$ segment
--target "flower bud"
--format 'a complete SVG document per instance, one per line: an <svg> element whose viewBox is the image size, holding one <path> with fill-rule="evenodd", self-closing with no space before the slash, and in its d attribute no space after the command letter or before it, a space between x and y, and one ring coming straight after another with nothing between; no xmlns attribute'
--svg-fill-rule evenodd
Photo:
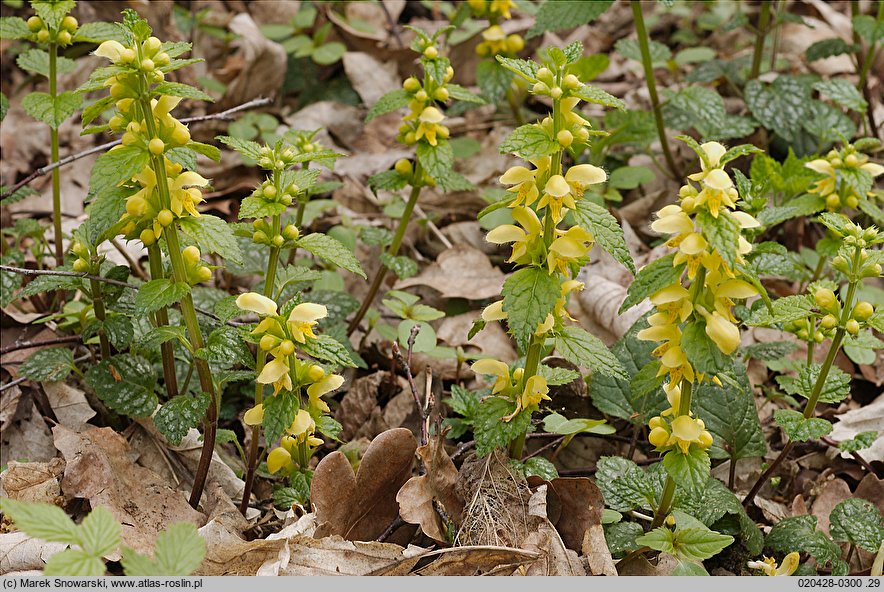
<svg viewBox="0 0 884 592"><path fill-rule="evenodd" d="M394 168L397 173L402 176L407 177L411 176L413 172L413 165L409 159L399 159L395 164Z"/></svg>
<svg viewBox="0 0 884 592"><path fill-rule="evenodd" d="M265 334L261 339L259 343L260 348L264 351L268 351L275 348L280 342L279 338L273 335L269 334Z"/></svg>
<svg viewBox="0 0 884 592"><path fill-rule="evenodd" d="M848 333L852 335L856 335L860 330L860 326L858 321L854 319L849 319L845 325L845 329Z"/></svg>
<svg viewBox="0 0 884 592"><path fill-rule="evenodd" d="M43 28L43 22L40 17L35 15L30 17L27 21L27 27L32 33L36 33Z"/></svg>
<svg viewBox="0 0 884 592"><path fill-rule="evenodd" d="M150 140L148 147L151 154L156 155L161 155L165 149L165 145L163 141L159 138L154 138Z"/></svg>
<svg viewBox="0 0 884 592"><path fill-rule="evenodd" d="M421 85L417 78L413 77L408 77L403 83L403 89L410 93L414 93L421 89Z"/></svg>
<svg viewBox="0 0 884 592"><path fill-rule="evenodd" d="M572 143L574 138L570 131L566 130L560 130L557 135L557 140L560 145L565 148L569 147Z"/></svg>
<svg viewBox="0 0 884 592"><path fill-rule="evenodd" d="M569 74L563 78L563 86L568 89L571 90L577 89L581 84L577 76Z"/></svg>
<svg viewBox="0 0 884 592"><path fill-rule="evenodd" d="M290 340L286 339L279 345L279 349L280 353L284 356L289 356L294 353L295 349L294 343Z"/></svg>
<svg viewBox="0 0 884 592"><path fill-rule="evenodd" d="M828 330L833 328L837 325L838 321L836 317L832 314L828 314L823 317L819 325L824 329Z"/></svg>
<svg viewBox="0 0 884 592"><path fill-rule="evenodd" d="M61 46L65 46L71 43L72 37L70 32L66 31L60 31L57 35L56 39L57 43Z"/></svg>
<svg viewBox="0 0 884 592"><path fill-rule="evenodd" d="M132 196L126 200L126 210L129 215L134 217L138 217L143 215L146 209L147 205L146 201L141 196Z"/></svg>
<svg viewBox="0 0 884 592"><path fill-rule="evenodd" d="M259 230L254 233L252 237L253 241L258 244L267 244L269 241L267 236L264 231Z"/></svg>
<svg viewBox="0 0 884 592"><path fill-rule="evenodd" d="M124 118L118 115L114 115L108 122L110 129L114 131L120 131L124 128L126 123Z"/></svg>
<svg viewBox="0 0 884 592"><path fill-rule="evenodd" d="M563 96L563 91L560 87L556 86L555 86L550 89L550 96L554 99L559 99Z"/></svg>
<svg viewBox="0 0 884 592"><path fill-rule="evenodd" d="M292 459L290 453L282 447L276 447L268 454L267 461L267 466L270 473L275 473L283 468L288 466L292 463Z"/></svg>
<svg viewBox="0 0 884 592"><path fill-rule="evenodd" d="M447 101L449 97L449 91L443 87L439 87L434 93L434 99L438 101L443 102Z"/></svg>
<svg viewBox="0 0 884 592"><path fill-rule="evenodd" d="M660 427L665 427L666 424L662 417L656 416L650 419L648 426L652 429Z"/></svg>
<svg viewBox="0 0 884 592"><path fill-rule="evenodd" d="M174 216L172 212L168 209L164 209L158 213L157 217L157 221L161 226L166 227L172 224L174 220Z"/></svg>
<svg viewBox="0 0 884 592"><path fill-rule="evenodd" d="M524 39L520 35L512 34L507 37L506 41L507 51L514 54L520 52L524 48L525 44Z"/></svg>
<svg viewBox="0 0 884 592"><path fill-rule="evenodd" d="M201 283L209 281L212 277L212 273L209 267L203 266L196 270L195 277L197 283Z"/></svg>
<svg viewBox="0 0 884 592"><path fill-rule="evenodd" d="M835 168L839 168L842 166L843 162L841 158L835 157L837 158L834 158L830 161L831 165Z"/></svg>
<svg viewBox="0 0 884 592"><path fill-rule="evenodd" d="M274 200L278 194L277 190L275 186L271 184L272 185L265 186L263 190L264 196L270 200Z"/></svg>
<svg viewBox="0 0 884 592"><path fill-rule="evenodd" d="M711 446L713 442L712 435L708 431L704 430L700 435L698 439L698 442L701 447L705 449Z"/></svg>
<svg viewBox="0 0 884 592"><path fill-rule="evenodd" d="M448 66L443 77L443 81L445 82L449 82L453 77L454 73L453 67L452 66Z"/></svg>
<svg viewBox="0 0 884 592"><path fill-rule="evenodd" d="M552 73L549 69L545 67L541 67L536 74L537 79L542 81L549 85L553 85L554 81Z"/></svg>
<svg viewBox="0 0 884 592"><path fill-rule="evenodd" d="M282 204L286 206L292 205L293 199L292 195L285 193L280 196L280 197L278 201Z"/></svg>
<svg viewBox="0 0 884 592"><path fill-rule="evenodd" d="M154 64L159 67L170 65L171 59L167 53L163 52L156 55L153 59Z"/></svg>
<svg viewBox="0 0 884 592"><path fill-rule="evenodd" d="M182 256L185 262L190 265L196 265L200 260L200 253L199 249L195 246L187 246L182 252Z"/></svg>
<svg viewBox="0 0 884 592"><path fill-rule="evenodd" d="M576 136L581 142L585 142L587 141L589 137L589 133L587 129L586 129L582 127L576 131Z"/></svg>
<svg viewBox="0 0 884 592"><path fill-rule="evenodd" d="M116 102L117 109L123 113L127 113L131 108L132 104L134 104L134 99L130 98L125 98Z"/></svg>
<svg viewBox="0 0 884 592"><path fill-rule="evenodd" d="M190 133L187 127L183 125L178 125L172 133L171 136L171 140L178 146L184 146L190 141L191 137Z"/></svg>
<svg viewBox="0 0 884 592"><path fill-rule="evenodd" d="M273 236L271 240L271 244L275 247L279 248L283 246L285 240L282 235L278 234L274 236Z"/></svg>
<svg viewBox="0 0 884 592"><path fill-rule="evenodd" d="M431 45L424 49L423 56L428 59L434 59L438 57L438 51L435 47Z"/></svg>
<svg viewBox="0 0 884 592"><path fill-rule="evenodd" d="M145 55L149 57L153 57L161 49L162 43L158 38L153 36L146 39L142 45L142 49Z"/></svg>
<svg viewBox="0 0 884 592"><path fill-rule="evenodd" d="M650 432L649 437L649 441L653 446L657 447L661 447L665 446L670 436L669 432L665 428L661 427L654 427Z"/></svg>
<svg viewBox="0 0 884 592"><path fill-rule="evenodd" d="M831 309L837 304L837 300L833 291L825 288L819 288L814 294L814 300L817 305L818 306L823 309Z"/></svg>
<svg viewBox="0 0 884 592"><path fill-rule="evenodd" d="M532 94L548 94L549 90L548 86L542 82L538 82L533 85L532 90Z"/></svg>
<svg viewBox="0 0 884 592"><path fill-rule="evenodd" d="M427 101L428 97L428 96L425 90L421 89L415 93L415 99L421 102L423 102Z"/></svg>
<svg viewBox="0 0 884 592"><path fill-rule="evenodd" d="M877 277L881 276L882 272L882 266L879 264L874 264L874 265L864 268L861 274L863 278L872 277Z"/></svg>
<svg viewBox="0 0 884 592"><path fill-rule="evenodd" d="M844 158L843 162L846 167L852 168L856 167L859 163L857 156L854 154L849 154Z"/></svg>
<svg viewBox="0 0 884 592"><path fill-rule="evenodd" d="M863 322L869 319L874 313L874 308L871 303L864 301L860 301L855 305L851 316L858 321Z"/></svg>
<svg viewBox="0 0 884 592"><path fill-rule="evenodd" d="M299 237L299 230L294 224L290 224L285 226L283 230L283 237L287 240L297 240Z"/></svg>
<svg viewBox="0 0 884 592"><path fill-rule="evenodd" d="M851 195L846 198L845 203L847 207L855 209L858 205L859 202L857 197L855 195Z"/></svg>
<svg viewBox="0 0 884 592"><path fill-rule="evenodd" d="M152 229L146 228L141 232L139 237L141 241L144 245L148 247L152 245L156 242L156 236Z"/></svg>
<svg viewBox="0 0 884 592"><path fill-rule="evenodd" d="M837 194L833 193L826 197L826 208L831 211L833 211L839 208L841 204L840 198Z"/></svg>
<svg viewBox="0 0 884 592"><path fill-rule="evenodd" d="M110 94L113 98L118 99L126 98L129 93L128 87L118 82L113 84L110 88Z"/></svg>
<svg viewBox="0 0 884 592"><path fill-rule="evenodd" d="M89 263L85 259L79 258L73 264L73 271L80 273L85 273L89 271Z"/></svg>
<svg viewBox="0 0 884 592"><path fill-rule="evenodd" d="M312 382L317 382L325 377L325 372L323 368L318 365L314 364L310 366L307 374L307 378Z"/></svg>

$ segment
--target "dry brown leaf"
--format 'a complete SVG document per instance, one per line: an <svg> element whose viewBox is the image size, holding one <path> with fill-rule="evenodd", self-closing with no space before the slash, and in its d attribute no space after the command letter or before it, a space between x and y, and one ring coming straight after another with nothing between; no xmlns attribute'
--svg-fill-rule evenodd
<svg viewBox="0 0 884 592"><path fill-rule="evenodd" d="M488 256L475 248L465 245L456 245L438 256L436 262L426 268L417 276L396 282L396 289L404 289L409 287L423 285L431 287L439 292L446 298L465 298L469 300L481 300L500 297L505 277L499 268L492 266Z"/></svg>
<svg viewBox="0 0 884 592"><path fill-rule="evenodd" d="M10 577L15 572L19 572L31 570L42 570L50 557L66 549L69 545L62 543L54 543L30 537L21 532L0 533L0 573Z"/></svg>
<svg viewBox="0 0 884 592"><path fill-rule="evenodd" d="M878 509L884 514L884 480L878 478L876 475L868 474L859 484L856 489L855 494L857 498L865 499L877 505Z"/></svg>
<svg viewBox="0 0 884 592"><path fill-rule="evenodd" d="M84 392L64 382L44 382L42 387L57 419L62 424L74 428L79 427L97 414L87 402Z"/></svg>
<svg viewBox="0 0 884 592"><path fill-rule="evenodd" d="M446 529L434 505L434 500L438 500L446 513L457 526L462 521L464 504L457 494L455 489L458 476L458 471L445 450L440 438L418 448L417 452L423 462L426 471L424 475L413 477L401 488L396 497L399 507L399 515L406 522L420 525L424 533L438 542L447 544Z"/></svg>
<svg viewBox="0 0 884 592"><path fill-rule="evenodd" d="M389 372L378 372L355 380L343 398L339 409L336 414L336 418L342 425L341 438L347 442L361 437L372 438L392 427L400 427L388 424L385 409L381 409L379 399L389 398L388 407L392 405L397 409L414 409L414 404L405 379L397 376L393 380ZM395 415L402 416L401 412Z"/></svg>
<svg viewBox="0 0 884 592"><path fill-rule="evenodd" d="M52 435L32 399L28 395L20 400L15 414L2 432L0 451L0 465L6 464L15 459L26 459L30 461L48 461L56 456L55 448L52 444Z"/></svg>
<svg viewBox="0 0 884 592"><path fill-rule="evenodd" d="M422 555L420 559L439 556L427 566L417 570L417 574L423 576L466 576L499 574L503 575L511 572L516 567L529 564L540 558L539 554L527 550L506 547L484 546L465 546L433 551Z"/></svg>
<svg viewBox="0 0 884 592"><path fill-rule="evenodd" d="M232 44L238 48L237 54L232 58L230 63L235 65L236 74L228 85L221 103L221 107L231 107L259 97L275 95L282 86L286 74L288 57L283 47L264 36L249 14L240 12L229 22L229 29L238 36Z"/></svg>
<svg viewBox="0 0 884 592"><path fill-rule="evenodd" d="M405 428L396 428L383 433L374 439L362 459L358 472L354 477L349 461L338 451L328 455L317 465L311 485L311 500L315 510L317 523L316 537L339 535L348 540L361 541L372 541L382 534L400 512L395 496L410 476L416 444L413 434Z"/></svg>
<svg viewBox="0 0 884 592"><path fill-rule="evenodd" d="M285 567L280 569L279 575L294 576L347 575L362 576L375 572L403 562L412 564L417 562L424 551L421 547L410 547L406 549L398 545L387 543L351 541L335 536L316 539L306 536L300 536L288 541L290 556Z"/></svg>
<svg viewBox="0 0 884 592"><path fill-rule="evenodd" d="M285 540L277 540L259 539L252 541L245 541L220 522L214 520L199 529L199 533L206 543L206 555L204 561L194 575L209 576L241 575L246 576L255 575L267 561L276 561L285 544Z"/></svg>
<svg viewBox="0 0 884 592"><path fill-rule="evenodd" d="M520 546L527 550L537 552L541 557L527 568L526 576L582 576L586 574L576 552L566 547L561 537L547 516L547 485L543 484L538 487L529 500L528 505L528 515L533 527L532 531Z"/></svg>
<svg viewBox="0 0 884 592"><path fill-rule="evenodd" d="M569 549L576 551L582 551L585 538L585 534L592 526L601 524L601 513L604 507L604 503L601 492L595 484L587 478L579 477L577 478L557 478L547 482L529 479L529 484L544 483L548 486L548 502L551 508L549 517L561 536L564 543Z"/></svg>
<svg viewBox="0 0 884 592"><path fill-rule="evenodd" d="M47 503L55 505L62 501L59 479L64 470L64 461L59 458L55 458L48 462L24 462L10 461L7 470L2 473L2 488L6 496L14 500L37 503Z"/></svg>
<svg viewBox="0 0 884 592"><path fill-rule="evenodd" d="M867 431L874 431L880 434L884 431L884 395L880 395L871 403L863 407L846 412L838 416L838 422L834 424L830 437L837 441L852 439L859 433ZM878 437L870 448L859 451L864 459L869 462L877 461L884 462L884 437ZM841 453L842 458L849 458L849 453Z"/></svg>
<svg viewBox="0 0 884 592"><path fill-rule="evenodd" d="M614 576L618 575L617 570L606 541L604 530L601 524L594 524L585 532L585 536L582 544L582 553L586 560L587 570L590 575L595 575Z"/></svg>
<svg viewBox="0 0 884 592"><path fill-rule="evenodd" d="M841 479L833 479L823 484L817 497L814 501L810 512L818 518L818 529L827 534L829 533L829 517L832 511L837 505L843 501L854 497L847 483Z"/></svg>
<svg viewBox="0 0 884 592"><path fill-rule="evenodd" d="M358 52L346 52L343 57L343 64L345 72L351 84L366 106L372 106L385 94L401 87L401 80L397 73L397 69L395 63L383 63L368 53Z"/></svg>
<svg viewBox="0 0 884 592"><path fill-rule="evenodd" d="M92 508L105 505L123 525L122 538L125 544L141 552L149 552L153 547L157 534L175 522L189 522L199 525L205 524L205 516L189 506L183 493L174 490L153 471L133 463L138 454L132 450L125 439L110 428L91 428L79 433L58 424L53 430L56 446L67 462L62 483L62 490L67 498L87 498Z"/></svg>

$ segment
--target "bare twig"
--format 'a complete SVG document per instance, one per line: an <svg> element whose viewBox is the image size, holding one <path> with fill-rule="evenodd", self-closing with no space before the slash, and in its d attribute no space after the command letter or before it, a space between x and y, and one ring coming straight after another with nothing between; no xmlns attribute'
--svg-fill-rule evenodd
<svg viewBox="0 0 884 592"><path fill-rule="evenodd" d="M0 386L0 393L12 387L22 383L29 379L26 377L20 377ZM91 358L91 354L84 354L84 355L74 359L74 363L77 363L85 361Z"/></svg>
<svg viewBox="0 0 884 592"><path fill-rule="evenodd" d="M81 341L80 335L72 335L38 341L17 341L9 345L0 348L0 355L9 353L20 350L37 348L46 346L77 342Z"/></svg>
<svg viewBox="0 0 884 592"><path fill-rule="evenodd" d="M852 457L870 473L877 476L877 473L870 463L863 458L857 451L851 451L850 453ZM839 443L827 436L823 436L820 440L828 446L834 448L839 449Z"/></svg>
<svg viewBox="0 0 884 592"><path fill-rule="evenodd" d="M396 517L385 530L376 540L379 542L384 542L398 529L406 523L398 515Z"/></svg>
<svg viewBox="0 0 884 592"><path fill-rule="evenodd" d="M35 170L26 177L15 184L9 189L0 195L0 199L5 199L35 179L47 175L56 169L98 152L103 152L121 143L119 139L68 156L57 161ZM259 98L221 112L207 115L180 119L181 123L196 123L213 120L229 120L231 115L238 112L271 104L271 99Z"/></svg>
<svg viewBox="0 0 884 592"><path fill-rule="evenodd" d="M145 282L150 281L150 279L141 266L129 253L116 237L109 239L112 245L128 263L132 272Z"/></svg>
<svg viewBox="0 0 884 592"><path fill-rule="evenodd" d="M408 347L407 352L407 357L403 357L398 344L395 340L392 344L392 351L393 355L400 367L405 371L407 380L419 414L421 419L421 446L426 445L428 441L427 408L427 402L422 403L420 399L411 369L414 342L420 330L420 326L416 323L411 329L407 343Z"/></svg>

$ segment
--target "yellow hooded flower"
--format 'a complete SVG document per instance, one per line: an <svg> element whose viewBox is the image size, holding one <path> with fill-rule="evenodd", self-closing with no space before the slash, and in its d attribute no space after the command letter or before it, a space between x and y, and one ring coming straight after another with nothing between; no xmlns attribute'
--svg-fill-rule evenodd
<svg viewBox="0 0 884 592"><path fill-rule="evenodd" d="M490 322L503 320L507 318L507 314L503 310L503 301L501 300L493 303L484 308L481 317L485 322Z"/></svg>
<svg viewBox="0 0 884 592"><path fill-rule="evenodd" d="M108 59L115 64L119 62L123 53L126 49L122 44L114 40L108 40L100 44L94 52L94 55Z"/></svg>
<svg viewBox="0 0 884 592"><path fill-rule="evenodd" d="M330 410L327 404L320 397L339 388L344 382L344 378L338 375L330 374L315 382L308 387L307 391L311 407L318 409L324 413L328 413Z"/></svg>
<svg viewBox="0 0 884 592"><path fill-rule="evenodd" d="M588 164L572 166L566 173L564 178L570 187L573 194L578 198L583 197L584 191L588 186L605 182L607 178L605 171L598 167Z"/></svg>
<svg viewBox="0 0 884 592"><path fill-rule="evenodd" d="M243 420L246 425L254 426L263 424L264 410L263 404L257 404L256 406L246 412L243 417Z"/></svg>
<svg viewBox="0 0 884 592"><path fill-rule="evenodd" d="M550 213L554 222L557 224L564 218L563 208L567 208L572 209L576 208L576 203L570 186L562 175L552 175L544 187L544 192L538 204L539 208L549 207Z"/></svg>
<svg viewBox="0 0 884 592"><path fill-rule="evenodd" d="M677 445L684 454L688 454L691 444L695 443L705 448L702 444L708 439L704 436L705 426L701 419L694 419L687 415L681 415L672 420L670 425L671 429L671 434L665 445L668 446Z"/></svg>
<svg viewBox="0 0 884 592"><path fill-rule="evenodd" d="M495 377L495 381L492 390L492 394L497 394L511 386L511 380L508 365L495 359L487 358L475 362L470 368L477 374L490 375Z"/></svg>
<svg viewBox="0 0 884 592"><path fill-rule="evenodd" d="M533 243L543 235L543 226L533 209L521 206L513 209L512 216L520 226L508 224L501 225L491 230L486 237L487 241L496 244L513 243L513 250L508 262L518 262L527 255Z"/></svg>
<svg viewBox="0 0 884 592"><path fill-rule="evenodd" d="M534 171L522 166L514 166L507 170L499 179L500 184L513 186L508 188L508 192L517 193L515 198L508 206L512 208L521 205L529 206L535 202L539 195L536 183L536 179L544 176L548 171L552 160L548 155L530 161L535 167Z"/></svg>
<svg viewBox="0 0 884 592"><path fill-rule="evenodd" d="M262 316L277 315L277 305L273 300L260 294L253 292L248 292L238 296L235 302L240 309L247 311L254 312Z"/></svg>
<svg viewBox="0 0 884 592"><path fill-rule="evenodd" d="M423 109L418 119L419 123L415 132L415 139L419 140L424 137L431 146L437 146L437 136L444 138L448 136L448 131L445 126L439 125L444 119L444 115L435 107L429 106Z"/></svg>
<svg viewBox="0 0 884 592"><path fill-rule="evenodd" d="M548 395L549 389L546 381L541 375L533 375L526 382L524 390L521 397L521 405L523 409L528 409L538 405L543 400L551 400Z"/></svg>
<svg viewBox="0 0 884 592"><path fill-rule="evenodd" d="M317 323L319 319L325 318L328 314L326 306L312 303L303 303L294 307L288 318L287 324L293 339L303 344L308 339L312 339L316 337L312 329Z"/></svg>
<svg viewBox="0 0 884 592"><path fill-rule="evenodd" d="M587 256L592 246L593 236L589 232L578 226L573 226L564 232L556 231L559 235L550 245L547 257L547 266L550 274L557 272L566 276L570 275L569 264L576 262L580 259Z"/></svg>
<svg viewBox="0 0 884 592"><path fill-rule="evenodd" d="M303 441L308 435L312 433L315 428L315 423L309 412L304 409L300 409L297 414L295 419L291 425L287 430L288 434Z"/></svg>
<svg viewBox="0 0 884 592"><path fill-rule="evenodd" d="M736 351L740 344L740 332L738 327L722 315L717 311L705 315L706 323L706 327L705 331L707 335L717 346L722 353L729 355Z"/></svg>
<svg viewBox="0 0 884 592"><path fill-rule="evenodd" d="M280 357L272 360L264 365L256 380L261 384L274 384L274 395L284 388L289 391L293 390L293 385L289 371L289 366L286 358Z"/></svg>
<svg viewBox="0 0 884 592"><path fill-rule="evenodd" d="M268 470L273 474L291 465L292 463L292 457L288 450L282 447L276 447L268 454L267 463Z"/></svg>
<svg viewBox="0 0 884 592"><path fill-rule="evenodd" d="M180 173L177 177L168 179L169 188L171 200L171 210L176 216L180 216L183 210L185 210L194 217L199 217L200 213L196 210L195 205L204 201L201 191L195 187L208 187L209 181L197 173L190 171Z"/></svg>
<svg viewBox="0 0 884 592"><path fill-rule="evenodd" d="M797 552L792 552L785 556L781 564L778 567L776 560L771 557L764 557L762 561L752 561L748 562L748 567L752 569L758 569L764 572L768 576L790 576L797 570L800 560L800 554Z"/></svg>

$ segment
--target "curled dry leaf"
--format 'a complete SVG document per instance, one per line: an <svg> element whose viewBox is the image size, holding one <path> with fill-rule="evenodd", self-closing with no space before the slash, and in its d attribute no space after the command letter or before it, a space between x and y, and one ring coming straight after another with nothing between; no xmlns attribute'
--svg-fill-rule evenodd
<svg viewBox="0 0 884 592"><path fill-rule="evenodd" d="M234 44L238 47L238 51L226 68L234 78L229 82L221 106L225 108L244 103L258 97L275 95L282 86L287 70L287 54L282 46L266 38L261 32L257 25L248 13L239 13L229 23L230 30L238 36Z"/></svg>
<svg viewBox="0 0 884 592"><path fill-rule="evenodd" d="M576 552L566 547L561 537L547 516L547 484L541 484L534 492L528 502L528 514L532 531L522 543L521 547L539 554L540 558L528 567L526 575L533 576L545 575L568 576L582 576L586 574Z"/></svg>
<svg viewBox="0 0 884 592"><path fill-rule="evenodd" d="M47 462L24 462L10 461L7 470L2 473L2 489L10 499L27 502L55 504L62 502L59 479L63 472L65 463L60 458L55 458Z"/></svg>
<svg viewBox="0 0 884 592"><path fill-rule="evenodd" d="M31 461L48 461L56 456L55 448L52 444L52 436L42 416L30 396L25 396L19 401L15 413L7 423L0 436L0 465L7 464L14 459L27 459Z"/></svg>
<svg viewBox="0 0 884 592"><path fill-rule="evenodd" d="M401 82L394 63L384 63L367 53L359 52L346 52L343 57L344 70L354 89L360 97L365 105L372 106L386 93L400 88Z"/></svg>
<svg viewBox="0 0 884 592"><path fill-rule="evenodd" d="M817 526L819 530L827 534L829 533L830 515L833 509L840 503L854 496L847 483L841 479L835 479L825 482L821 487L817 497L814 501L811 510L811 514L815 515L818 519Z"/></svg>
<svg viewBox="0 0 884 592"><path fill-rule="evenodd" d="M35 575L31 574L16 573L34 570L42 570L49 558L67 548L67 544L47 542L43 540L29 537L21 532L10 532L0 534L0 571L4 576L21 575Z"/></svg>
<svg viewBox="0 0 884 592"><path fill-rule="evenodd" d="M435 507L434 500L438 502L456 526L462 522L464 503L457 495L456 486L458 471L446 452L440 439L436 439L416 449L427 471L424 475L413 477L401 488L396 497L399 507L399 515L406 522L419 525L426 535L443 544L447 544L446 527Z"/></svg>
<svg viewBox="0 0 884 592"><path fill-rule="evenodd" d="M390 372L378 372L355 380L341 402L336 418L343 426L341 437L347 442L361 437L372 438L393 427L401 427L394 422L414 410L414 403L405 379L401 377L391 377ZM379 400L388 399L387 403L382 409Z"/></svg>
<svg viewBox="0 0 884 592"><path fill-rule="evenodd" d="M67 498L86 498L92 507L106 506L123 526L122 533L123 543L143 553L153 548L157 534L175 522L190 522L201 526L205 521L205 516L189 506L183 494L174 490L154 472L135 463L138 453L133 451L126 440L110 428L91 428L79 433L58 424L54 429L55 445L67 461L62 482L62 490Z"/></svg>
<svg viewBox="0 0 884 592"><path fill-rule="evenodd" d="M397 282L396 289L400 290L419 285L428 286L438 291L444 298L464 298L470 300L482 300L500 297L505 277L499 268L492 266L488 256L475 248L465 245L456 245L439 255L436 261L425 269L417 276Z"/></svg>
<svg viewBox="0 0 884 592"><path fill-rule="evenodd" d="M880 435L884 430L884 395L880 395L871 403L863 407L849 411L838 416L839 421L835 424L830 436L833 440L840 441L852 439L861 432L874 431ZM884 462L884 437L878 437L870 448L859 451L864 459L869 462L877 461ZM848 458L850 453L842 453L842 457Z"/></svg>
<svg viewBox="0 0 884 592"><path fill-rule="evenodd" d="M413 458L417 445L412 432L403 428L396 428L382 433L374 439L362 459L358 472L355 476L351 465L342 453L334 452L326 456L317 466L311 484L311 499L315 510L317 523L316 536L320 538L325 536L338 535L353 541L373 541L382 534L400 512L395 496L411 475Z"/></svg>
<svg viewBox="0 0 884 592"><path fill-rule="evenodd" d="M83 424L96 415L96 413L87 402L84 392L64 382L42 382L42 387L57 419L61 424L74 428Z"/></svg>

